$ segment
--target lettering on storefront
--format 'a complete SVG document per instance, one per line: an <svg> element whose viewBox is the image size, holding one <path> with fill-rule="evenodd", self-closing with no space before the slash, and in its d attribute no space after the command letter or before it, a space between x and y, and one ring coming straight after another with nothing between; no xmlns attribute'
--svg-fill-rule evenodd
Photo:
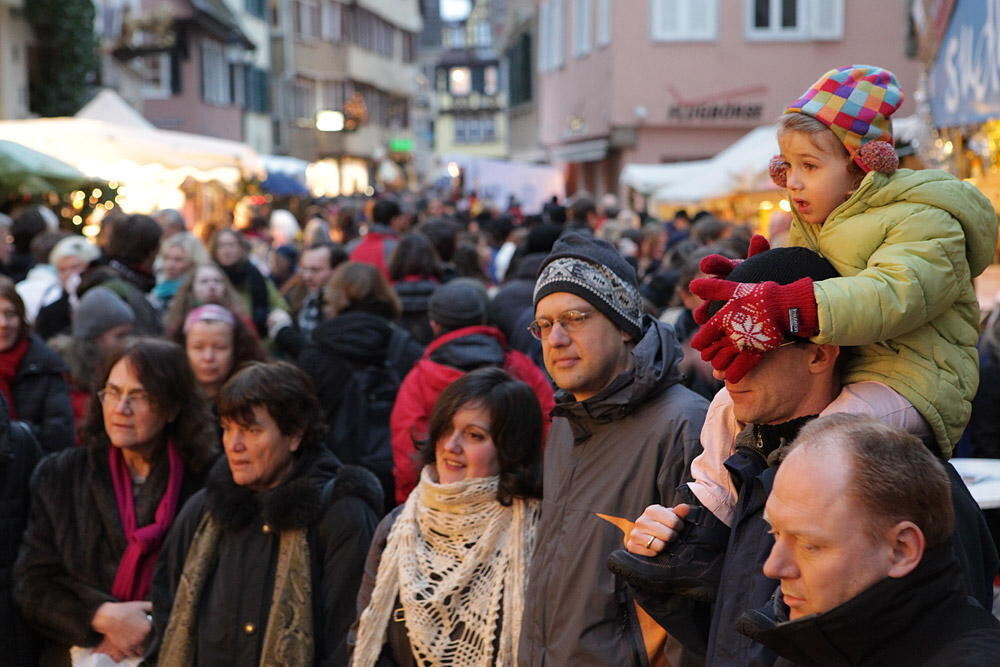
<svg viewBox="0 0 1000 667"><path fill-rule="evenodd" d="M753 86L720 92L696 99L685 98L673 85L667 85L667 91L674 101L668 106L666 116L668 121L680 123L710 123L716 121L760 122L764 113L764 103L757 100L768 92L765 86Z"/></svg>
<svg viewBox="0 0 1000 667"><path fill-rule="evenodd" d="M695 121L730 120L745 120L750 121L759 120L763 113L763 104L715 103L711 104L689 105L673 105L668 110L668 119L672 121L686 122Z"/></svg>
<svg viewBox="0 0 1000 667"><path fill-rule="evenodd" d="M981 0L977 2L959 2L938 55L938 60L931 77L931 108L935 123L942 127L981 122L1000 116L1000 0Z"/></svg>

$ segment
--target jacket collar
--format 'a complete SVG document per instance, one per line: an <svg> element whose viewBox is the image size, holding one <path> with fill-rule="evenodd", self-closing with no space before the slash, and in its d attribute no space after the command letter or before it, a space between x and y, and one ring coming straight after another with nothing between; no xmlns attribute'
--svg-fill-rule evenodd
<svg viewBox="0 0 1000 667"><path fill-rule="evenodd" d="M323 449L302 452L301 457L295 462L287 479L274 489L258 492L239 486L234 482L225 456L220 457L210 471L206 485L206 505L213 518L218 521L224 530L237 530L251 524L259 516L262 521L273 526L278 531L308 527L317 519L322 511L321 493L324 483L334 477L339 464L333 456Z"/></svg>
<svg viewBox="0 0 1000 667"><path fill-rule="evenodd" d="M963 595L961 574L950 543L927 550L917 568L904 578L884 578L859 595L831 610L792 621L788 620L788 607L783 603L780 586L771 601L763 608L744 613L737 622L738 631L775 651L784 658L801 664L858 665L899 642L897 638L950 600L960 600Z"/></svg>
<svg viewBox="0 0 1000 667"><path fill-rule="evenodd" d="M496 338L504 349L508 348L506 338L502 332L496 327L485 325L477 325L475 326L463 327L441 335L433 340L426 348L424 354L424 359L429 359L434 352L441 347L456 339L473 334L484 334Z"/></svg>

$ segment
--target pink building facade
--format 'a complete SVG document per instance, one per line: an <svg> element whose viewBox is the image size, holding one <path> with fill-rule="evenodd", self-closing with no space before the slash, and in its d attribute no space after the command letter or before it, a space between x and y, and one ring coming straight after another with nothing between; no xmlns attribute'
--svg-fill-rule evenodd
<svg viewBox="0 0 1000 667"><path fill-rule="evenodd" d="M829 68L854 63L879 64L895 72L908 98L898 113L902 117L916 112L911 94L917 90L919 62L907 54L909 0L708 0L540 0L537 4L539 24L538 68L540 140L552 163L565 164L568 192L585 190L597 195L618 192L618 174L626 164L662 163L711 157L757 126L773 123L783 109Z"/></svg>

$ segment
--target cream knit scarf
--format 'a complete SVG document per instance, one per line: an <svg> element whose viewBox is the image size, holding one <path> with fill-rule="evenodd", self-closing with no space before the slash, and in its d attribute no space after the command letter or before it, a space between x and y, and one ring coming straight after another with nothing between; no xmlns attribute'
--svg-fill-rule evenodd
<svg viewBox="0 0 1000 667"><path fill-rule="evenodd" d="M540 502L517 499L507 508L496 500L498 477L472 479L445 485L432 481L432 466L427 466L391 530L380 563L370 603L361 616L352 665L362 667L374 666L383 646L391 612L398 594L405 612L405 623L416 665L468 667L516 665L528 564L533 550Z"/></svg>

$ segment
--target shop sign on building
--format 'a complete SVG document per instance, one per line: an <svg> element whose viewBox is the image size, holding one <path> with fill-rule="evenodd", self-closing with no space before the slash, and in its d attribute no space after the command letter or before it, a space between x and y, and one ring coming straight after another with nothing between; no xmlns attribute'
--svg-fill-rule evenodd
<svg viewBox="0 0 1000 667"><path fill-rule="evenodd" d="M938 51L937 58L929 80L930 103L934 124L939 127L950 127L980 123L1000 117L1000 0L958 0L950 24Z"/></svg>

